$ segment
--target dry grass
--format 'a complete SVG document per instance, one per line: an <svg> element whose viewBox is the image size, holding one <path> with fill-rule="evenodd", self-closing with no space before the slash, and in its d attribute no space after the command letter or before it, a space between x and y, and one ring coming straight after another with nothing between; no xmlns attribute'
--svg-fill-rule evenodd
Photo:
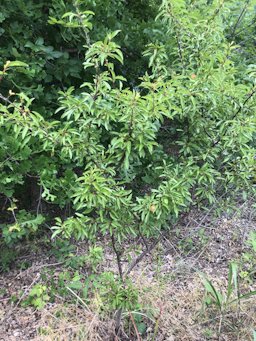
<svg viewBox="0 0 256 341"><path fill-rule="evenodd" d="M252 331L255 327L256 323L256 317L255 310L256 302L255 297L241 303L239 316L237 316L237 310L235 306L232 306L223 319L223 325L220 337L217 332L219 324L220 316L219 312L213 307L204 310L204 290L200 276L196 273L191 278L181 281L168 281L164 276L161 280L155 279L150 282L145 276L140 276L136 281L136 285L140 292L140 299L143 309L139 312L148 326L147 333L140 339L151 341L199 341L203 340L244 341L252 340ZM101 315L96 311L95 307L91 312L78 305L72 305L66 306L58 304L51 309L44 310L38 323L37 332L37 336L32 340L37 341L69 341L128 340L138 340L133 330L127 339L124 334L121 338L114 337L114 321L109 317L103 319ZM216 286L223 289L226 285L226 279L221 280L218 277L212 278ZM128 315L126 315L126 321L128 321Z"/></svg>
<svg viewBox="0 0 256 341"><path fill-rule="evenodd" d="M179 226L179 235L174 230L169 236L165 235L161 242L151 255L146 256L131 273L131 277L139 293L141 309L133 314L139 314L147 326L146 332L139 339L136 335L135 329L128 312L123 313L122 327L124 331L119 337L115 336L113 314L106 315L106 309L102 309L100 301L96 294L89 306L83 305L78 299L77 304L68 304L63 300L58 300L53 304L49 304L41 311L36 311L30 307L23 308L9 304L9 297L20 289L28 287L33 282L40 270L41 265L35 265L28 270L10 273L0 278L0 283L7 291L9 296L0 300L0 318L6 317L6 312L11 311L10 315L0 327L0 341L26 341L30 340L39 341L112 341L130 340L143 341L205 341L209 340L224 341L246 341L253 340L252 332L256 327L256 296L240 302L239 311L237 305L230 306L223 317L220 336L218 332L220 321L220 312L213 306L206 308L204 303L205 291L199 272L204 272L219 290L225 292L227 287L228 265L231 260L239 259L242 252L246 249L245 240L249 232L256 229L255 217L246 212L239 217L235 216L230 219L214 219L210 216L206 218L194 213L189 216L183 225ZM106 260L101 269L117 271L114 265L115 256L106 248ZM256 289L255 280L254 283L241 282L241 291L246 292ZM189 249L185 251L180 241L186 241L189 237L192 241ZM198 229L205 229L205 240L198 238Z"/></svg>
<svg viewBox="0 0 256 341"><path fill-rule="evenodd" d="M34 339L34 341L50 341L54 340L63 341L70 341L68 340L80 341L84 340L91 341L110 340L111 335L114 335L114 323L110 319L106 321L100 318L98 314L86 311L86 310L76 305L71 305L67 306L59 305L53 309L43 311L40 321L40 327L37 331L38 335Z"/></svg>
<svg viewBox="0 0 256 341"><path fill-rule="evenodd" d="M219 327L220 315L219 311L213 307L205 308L204 300L205 296L204 288L201 279L199 275L196 274L187 280L179 282L175 281L163 283L161 284L157 282L141 297L142 302L154 310L159 312L157 316L159 323L156 341L168 340L172 341L177 340L196 341L205 340L246 341L252 339L252 331L256 325L256 298L251 298L241 303L239 316L237 316L238 311L236 306L232 306L223 319L223 325L220 337L217 332ZM226 284L226 280L221 280L216 277L213 281L217 287L225 291ZM151 340L149 337L145 339Z"/></svg>

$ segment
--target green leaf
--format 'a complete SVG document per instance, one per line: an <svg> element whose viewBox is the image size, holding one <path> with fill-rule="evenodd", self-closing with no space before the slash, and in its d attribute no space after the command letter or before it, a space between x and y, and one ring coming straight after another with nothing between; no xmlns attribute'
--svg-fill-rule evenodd
<svg viewBox="0 0 256 341"><path fill-rule="evenodd" d="M20 61L8 61L6 64L8 68L11 67L28 67L28 64L25 63Z"/></svg>

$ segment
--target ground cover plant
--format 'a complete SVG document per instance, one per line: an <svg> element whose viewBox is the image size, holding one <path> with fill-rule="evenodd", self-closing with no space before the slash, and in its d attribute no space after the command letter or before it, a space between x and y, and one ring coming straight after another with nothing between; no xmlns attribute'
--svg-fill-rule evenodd
<svg viewBox="0 0 256 341"><path fill-rule="evenodd" d="M254 45L255 2L170 0L131 3L127 1L90 2L78 1L26 2L22 1L6 3L1 14L1 58L2 66L0 74L0 172L2 270L8 270L23 241L32 246L37 239L44 241L52 254L73 271L63 274L52 284L52 294L45 283L37 283L12 301L16 304L30 305L40 310L55 299L59 287L62 296L71 294L87 308L94 291L101 302L100 311L110 310L114 319L113 336L124 338L131 325L122 324L124 316L129 316L134 335L138 340L148 327L144 320L131 312L140 310L140 295L134 283L133 271L146 256L156 250L163 235L168 234L190 210L197 208L204 210L218 204L219 211L230 214L240 199L252 201L255 194L256 154L255 148L256 108L255 67L252 56ZM235 265L231 265L228 290L225 301L210 280L205 280L206 291L219 303L221 316L218 338L222 331L222 323L232 291L232 283L236 288L238 271ZM100 266L106 257L105 242L115 255L116 271ZM179 248L189 253L194 241L189 237L179 242ZM73 259L75 244L82 241L87 245L86 251ZM31 30L23 30L21 12L27 21L38 20ZM135 240L143 240L142 244L130 254L129 243ZM253 281L253 270L241 269L244 277ZM158 318L154 318L155 328L151 336L155 339L158 333ZM209 237L204 238L204 230L200 230L201 242L207 245ZM253 297L254 291L248 289L245 295L236 297ZM253 260L244 253L243 260L253 264ZM253 243L254 238L252 233L248 243ZM45 275L46 284L52 281Z"/></svg>

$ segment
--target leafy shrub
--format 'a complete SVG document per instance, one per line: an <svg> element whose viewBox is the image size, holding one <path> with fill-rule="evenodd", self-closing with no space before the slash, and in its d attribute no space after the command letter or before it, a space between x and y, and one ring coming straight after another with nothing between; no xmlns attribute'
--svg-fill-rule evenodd
<svg viewBox="0 0 256 341"><path fill-rule="evenodd" d="M59 94L59 107L54 115L36 112L28 91L22 86L22 92L1 94L0 113L0 144L1 194L10 199L16 196L18 185L25 189L27 177L34 179L40 189L39 200L56 208L52 215L57 218L53 230L53 238L61 235L67 238L84 239L94 242L99 235L111 236L112 246L117 258L120 278L116 283L116 299L112 305L116 309L130 308L123 303L127 300L129 288L122 270L120 243L127 237L140 235L157 236L160 229L168 227L184 211L195 205L204 206L217 201L220 195L225 198L233 198L242 191L248 195L255 190L254 182L255 166L255 68L247 56L246 50L237 37L236 44L229 39L237 25L232 14L233 1L207 1L163 0L156 23L148 28L152 39L143 55L149 60L149 66L134 87L125 87L126 82L123 70L123 53L117 42L124 31L123 27L115 27L114 31L106 33L103 39L91 39L93 14L78 6L60 16L51 15L50 22L58 27L65 40L78 42L79 50L85 43L84 80L79 89L71 76L73 65L70 59L45 45L42 38L26 47L35 51L42 51L58 60L67 71L65 86ZM21 237L42 223L41 215L20 230L5 227L3 233L6 240L11 241ZM14 70L20 70L20 76L36 70L35 62L30 69L25 65L16 61L13 65L5 62L0 81L7 81ZM249 1L246 9L250 14L246 19L254 17ZM59 208L69 211L65 216L58 213ZM130 301L135 302L136 298L133 291ZM44 65L38 72L45 72ZM123 8L120 0L118 10ZM51 71L58 77L58 71ZM20 56L15 51L15 59ZM52 77L50 71L45 74ZM54 41L59 46L60 40Z"/></svg>
<svg viewBox="0 0 256 341"><path fill-rule="evenodd" d="M118 45L112 41L118 36L118 31L107 35L104 41L98 41L89 45L85 55L84 68L90 72L94 79L83 83L79 94L72 87L60 94L59 120L47 120L30 108L32 101L24 93L2 96L1 113L1 192L8 197L14 196L18 185L24 185L27 175L34 177L42 189L42 198L60 206L71 205L76 213L65 221L58 219L54 235L63 232L69 237L75 233L77 238L94 238L99 230L103 233L115 233L119 241L128 234L137 234L138 229L146 234L154 233L156 228L163 226L168 219L176 216L192 203L205 202L215 202L217 193L233 194L241 189L251 190L251 182L255 169L254 131L255 127L254 102L255 87L251 69L242 77L240 70L246 66L237 64L238 46L229 43L226 34L230 7L216 2L198 5L194 3L163 1L158 17L158 24L161 29L160 37L166 43L150 44L145 55L150 57L151 74L143 76L138 89L123 88L124 77L115 74L115 63L123 63L123 55ZM90 12L69 13L56 23L65 27L83 29L87 32L90 25ZM17 62L6 62L2 74L3 80L11 69L25 70L27 65ZM80 14L85 16L85 21L76 21ZM141 195L149 185L146 195Z"/></svg>

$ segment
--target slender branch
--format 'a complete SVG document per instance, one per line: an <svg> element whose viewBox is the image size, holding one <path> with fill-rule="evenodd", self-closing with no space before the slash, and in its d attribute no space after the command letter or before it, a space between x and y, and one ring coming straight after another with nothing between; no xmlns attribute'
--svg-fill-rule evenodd
<svg viewBox="0 0 256 341"><path fill-rule="evenodd" d="M38 200L37 209L37 214L38 216L40 210L41 212L42 214L42 205L41 207L42 201L42 191L43 189L41 185L40 187L40 191Z"/></svg>
<svg viewBox="0 0 256 341"><path fill-rule="evenodd" d="M112 242L112 246L114 251L116 255L117 262L119 274L121 281L124 282L123 279L123 273L121 261L121 255L119 251L117 250L115 240L114 234L112 234L111 238Z"/></svg>
<svg viewBox="0 0 256 341"><path fill-rule="evenodd" d="M236 31L234 37L238 36L239 35L243 32L250 27L251 27L255 24L256 18L255 16L250 22L248 25L243 26L243 28L241 28L237 33ZM241 42L238 44L241 45ZM244 40L246 41L249 39Z"/></svg>
<svg viewBox="0 0 256 341"><path fill-rule="evenodd" d="M8 99L8 98L4 96L0 93L0 99L1 99L11 105L22 114L26 114L25 113L24 109L23 109L19 107Z"/></svg>
<svg viewBox="0 0 256 341"><path fill-rule="evenodd" d="M150 246L139 255L138 257L134 259L125 273L125 277L127 277L134 268L148 253L152 252L152 251L156 246L159 242L161 237L159 237L153 242L151 246Z"/></svg>
<svg viewBox="0 0 256 341"><path fill-rule="evenodd" d="M0 93L0 99L1 99L6 102L10 104L13 104L8 98L4 96Z"/></svg>
<svg viewBox="0 0 256 341"><path fill-rule="evenodd" d="M231 119L232 120L234 120L242 110L248 101L253 97L256 92L256 87L254 87L252 91L248 94L248 96L245 100L242 105L240 105L238 109L234 114ZM214 142L213 142L211 147L216 147L214 146L218 145L221 140L221 138L224 135L220 136L222 135L219 135L218 139ZM226 134L228 127L224 132L224 134L225 136L225 132Z"/></svg>
<svg viewBox="0 0 256 341"><path fill-rule="evenodd" d="M240 22L246 11L250 0L247 0L247 1L244 6L234 26L230 36L231 36L231 39L233 39L235 35L236 30Z"/></svg>

